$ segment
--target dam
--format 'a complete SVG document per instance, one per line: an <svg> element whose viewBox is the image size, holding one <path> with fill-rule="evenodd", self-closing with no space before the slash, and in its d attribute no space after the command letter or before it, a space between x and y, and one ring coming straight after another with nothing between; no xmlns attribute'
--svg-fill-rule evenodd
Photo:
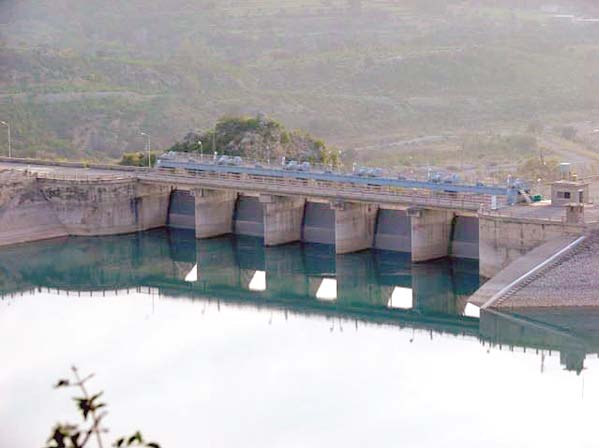
<svg viewBox="0 0 599 448"><path fill-rule="evenodd" d="M232 233L262 238L266 247L299 242L330 244L339 255L375 248L409 254L413 263L449 257L479 260L481 276L491 277L534 248L557 238L574 238L599 228L599 208L592 203L581 182L564 181L555 188L573 190L573 199L559 204L557 191L552 203L528 204L526 194L515 185L498 186L468 185L322 173L293 173L260 167L243 168L196 162L153 169L9 159L0 159L0 226L0 245L71 235L107 235L141 231L165 226L193 230L197 238L211 238Z"/></svg>

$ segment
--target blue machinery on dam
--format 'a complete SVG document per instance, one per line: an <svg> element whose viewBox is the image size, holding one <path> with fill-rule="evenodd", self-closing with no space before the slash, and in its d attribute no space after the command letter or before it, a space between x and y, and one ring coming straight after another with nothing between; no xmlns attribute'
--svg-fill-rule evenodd
<svg viewBox="0 0 599 448"><path fill-rule="evenodd" d="M157 160L157 167L162 169L183 170L190 173L224 173L265 177L275 179L287 179L324 182L330 184L346 184L358 186L383 187L399 189L422 190L446 193L466 193L476 195L494 196L503 201L508 205L512 205L523 199L523 195L528 194L528 187L518 180L510 181L504 186L500 185L485 185L480 182L475 185L461 184L456 177L442 178L439 174L431 175L428 181L406 179L401 176L394 178L384 176L384 171L377 169L363 169L349 173L335 172L331 169L312 170L309 164L294 164L290 166L293 162L279 166L273 165L264 166L260 164L244 165L240 158L228 158L224 160L215 160L213 163L170 155L164 155Z"/></svg>

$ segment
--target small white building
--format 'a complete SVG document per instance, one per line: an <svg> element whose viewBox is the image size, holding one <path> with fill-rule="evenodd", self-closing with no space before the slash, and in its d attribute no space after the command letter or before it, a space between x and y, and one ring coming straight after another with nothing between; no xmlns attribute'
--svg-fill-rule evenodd
<svg viewBox="0 0 599 448"><path fill-rule="evenodd" d="M573 179L571 180L561 180L554 182L551 186L551 203L555 206L564 206L573 204L577 204L581 205L590 203L589 188L589 184L590 183Z"/></svg>
<svg viewBox="0 0 599 448"><path fill-rule="evenodd" d="M551 204L555 206L576 206L590 203L589 183L578 179L576 175L571 173L571 165L568 163L560 163L560 172L561 180L554 182L551 186Z"/></svg>

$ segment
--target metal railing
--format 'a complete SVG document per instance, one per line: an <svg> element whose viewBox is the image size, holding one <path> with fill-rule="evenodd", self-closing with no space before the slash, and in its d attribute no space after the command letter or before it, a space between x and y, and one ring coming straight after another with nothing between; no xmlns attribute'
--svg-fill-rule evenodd
<svg viewBox="0 0 599 448"><path fill-rule="evenodd" d="M481 194L429 191L422 189L405 189L389 186L356 184L345 182L336 182L308 179L261 176L243 173L211 172L187 173L159 171L149 174L137 174L138 179L149 182L183 183L187 185L201 187L203 186L222 189L237 189L255 192L294 195L302 195L330 199L341 199L380 202L391 204L477 211L483 206L491 204L492 200L491 195ZM505 198L498 198L501 204L505 206Z"/></svg>
<svg viewBox="0 0 599 448"><path fill-rule="evenodd" d="M136 179L136 175L134 174L124 176L119 174L90 174L74 172L74 173L41 172L33 172L32 175L39 179L67 181L90 183L98 182L99 181L115 183L134 180Z"/></svg>
<svg viewBox="0 0 599 448"><path fill-rule="evenodd" d="M73 169L89 168L99 170L106 170L106 173L88 173L84 171L31 171L38 179L57 180L91 183L100 181L114 183L137 179L147 182L174 184L183 184L193 187L208 187L220 189L232 189L263 193L294 195L302 195L327 199L340 199L370 202L377 202L401 206L427 207L473 211L491 208L492 196L488 194L432 190L363 183L340 182L316 179L304 179L300 177L281 177L242 173L215 171L181 171L169 169L154 169L74 163L55 163L47 162L43 164ZM506 198L498 195L496 204L500 207L506 206ZM23 159L14 162L25 164L40 164L39 161Z"/></svg>
<svg viewBox="0 0 599 448"><path fill-rule="evenodd" d="M493 210L489 206L484 206L479 211L480 215L493 218L498 218L502 219L509 218L518 221L524 221L532 223L547 224L560 224L570 226L577 226L594 225L599 223L598 215L592 216L585 215L583 222L568 222L565 208L558 209L562 213L559 215L540 215L522 213L517 207L506 207Z"/></svg>

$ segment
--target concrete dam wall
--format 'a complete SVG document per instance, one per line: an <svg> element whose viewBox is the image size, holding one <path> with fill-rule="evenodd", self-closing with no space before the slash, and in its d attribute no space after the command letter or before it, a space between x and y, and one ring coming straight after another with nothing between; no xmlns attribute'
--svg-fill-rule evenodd
<svg viewBox="0 0 599 448"><path fill-rule="evenodd" d="M332 245L338 255L372 248L411 253L413 261L424 261L448 256L478 259L478 219L473 217L456 216L452 211L388 209L376 204L315 200L311 198L240 193L228 190L178 189L168 184L144 183L133 177L102 179L56 179L37 177L23 172L7 171L0 173L2 188L0 195L0 245L4 245L67 236L124 234L165 226L195 230L196 238L207 238L232 233L263 238L264 246L273 246L299 241Z"/></svg>
<svg viewBox="0 0 599 448"><path fill-rule="evenodd" d="M0 190L0 245L5 245L58 237L68 235L67 230L59 218L57 212L49 201L45 197L35 178L18 173L5 172L0 174L0 178L3 186Z"/></svg>
<svg viewBox="0 0 599 448"><path fill-rule="evenodd" d="M555 241L564 236L580 237L581 231L579 225L558 221L548 221L542 222L532 219L515 219L481 215L479 219L479 239L480 267L481 275L490 278L507 266L533 249L548 241Z"/></svg>
<svg viewBox="0 0 599 448"><path fill-rule="evenodd" d="M88 181L39 179L22 172L1 172L0 177L2 187L0 194L0 245L20 243L71 235L105 235L136 232L166 225L170 189L166 187L141 185L133 179L128 179L101 183Z"/></svg>
<svg viewBox="0 0 599 448"><path fill-rule="evenodd" d="M377 206L365 204L318 202L308 199L266 195L254 196L206 190L192 192L186 191L173 191L170 201L168 225L173 227L195 229L197 238L213 237L231 233L263 238L266 247L298 241L333 245L338 253L348 253L372 248L409 253L414 253L414 242L418 243L419 261L447 256L462 258L478 259L478 221L477 217L457 216L447 212L421 211L415 216L410 216L407 210L384 209Z"/></svg>
<svg viewBox="0 0 599 448"><path fill-rule="evenodd" d="M101 183L85 181L61 181L44 179L37 181L37 187L41 192L43 198L51 208L58 220L64 227L68 235L105 235L127 233L163 226L166 224L166 213L168 205L168 188L152 186L144 186L128 179Z"/></svg>

